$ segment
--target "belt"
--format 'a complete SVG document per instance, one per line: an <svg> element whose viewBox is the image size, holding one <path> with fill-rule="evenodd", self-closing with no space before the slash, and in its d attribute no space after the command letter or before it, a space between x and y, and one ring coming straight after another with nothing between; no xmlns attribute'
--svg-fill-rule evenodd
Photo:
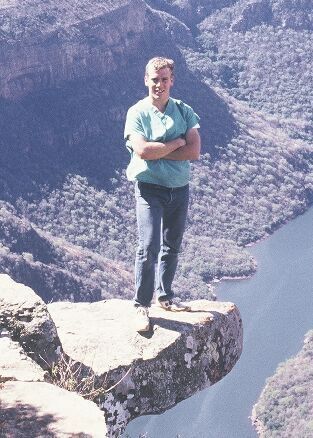
<svg viewBox="0 0 313 438"><path fill-rule="evenodd" d="M174 191L183 189L189 186L189 184L183 186L177 187L169 187L156 184L143 182L138 180L137 179L138 186L154 189L158 189Z"/></svg>

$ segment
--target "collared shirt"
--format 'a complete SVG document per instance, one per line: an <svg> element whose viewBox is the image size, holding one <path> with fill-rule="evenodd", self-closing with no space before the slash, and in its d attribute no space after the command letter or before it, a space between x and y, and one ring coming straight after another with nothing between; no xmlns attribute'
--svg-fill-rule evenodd
<svg viewBox="0 0 313 438"><path fill-rule="evenodd" d="M128 180L138 180L144 182L161 185L167 187L180 187L188 184L190 173L190 164L188 160L168 160L164 158L153 160L145 160L140 158L133 149L129 138L132 133L140 134L148 141L167 142L185 135L188 130L192 128L199 128L199 116L195 113L191 107L179 100L169 98L164 114L152 105L148 98L141 100L129 109L127 114L124 135L127 147L131 153L131 159L126 172Z"/></svg>

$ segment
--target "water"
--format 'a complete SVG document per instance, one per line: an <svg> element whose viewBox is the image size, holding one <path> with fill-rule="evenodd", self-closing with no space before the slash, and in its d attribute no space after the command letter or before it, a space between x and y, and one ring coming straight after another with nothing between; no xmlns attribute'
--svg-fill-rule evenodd
<svg viewBox="0 0 313 438"><path fill-rule="evenodd" d="M265 384L265 380L275 372L278 364L297 353L302 346L305 333L313 326L313 207L307 213L288 223L269 238L249 249L258 262L258 271L251 279L221 283L217 290L219 300L232 301L240 308L244 326L244 348L241 358L233 370L222 381L184 401L162 415L140 417L129 424L126 431L132 438L138 437L140 433L146 432L150 438L175 438L178 434L183 438L253 438L257 436L249 420L252 408Z"/></svg>

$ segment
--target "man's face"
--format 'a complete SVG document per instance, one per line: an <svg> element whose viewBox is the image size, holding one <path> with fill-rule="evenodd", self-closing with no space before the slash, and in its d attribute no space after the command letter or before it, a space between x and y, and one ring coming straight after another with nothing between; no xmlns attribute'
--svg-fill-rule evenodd
<svg viewBox="0 0 313 438"><path fill-rule="evenodd" d="M171 70L167 67L156 70L151 65L145 77L145 84L148 88L149 94L153 101L158 102L165 103L169 100L170 90L174 82Z"/></svg>

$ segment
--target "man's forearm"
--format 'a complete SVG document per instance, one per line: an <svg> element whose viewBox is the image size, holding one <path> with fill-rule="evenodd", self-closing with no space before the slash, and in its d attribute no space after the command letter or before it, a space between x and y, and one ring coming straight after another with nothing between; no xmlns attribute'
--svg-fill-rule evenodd
<svg viewBox="0 0 313 438"><path fill-rule="evenodd" d="M200 158L201 140L197 129L190 129L186 135L186 144L178 149L171 152L167 155L163 157L164 159L175 160L197 160Z"/></svg>
<svg viewBox="0 0 313 438"><path fill-rule="evenodd" d="M199 153L200 151L198 147L193 148L186 144L178 149L175 150L163 157L164 159L175 160L198 160L199 158Z"/></svg>
<svg viewBox="0 0 313 438"><path fill-rule="evenodd" d="M180 137L174 140L164 143L160 142L140 141L136 143L134 149L137 154L141 158L145 160L156 160L162 158L184 146L186 143L185 139Z"/></svg>

